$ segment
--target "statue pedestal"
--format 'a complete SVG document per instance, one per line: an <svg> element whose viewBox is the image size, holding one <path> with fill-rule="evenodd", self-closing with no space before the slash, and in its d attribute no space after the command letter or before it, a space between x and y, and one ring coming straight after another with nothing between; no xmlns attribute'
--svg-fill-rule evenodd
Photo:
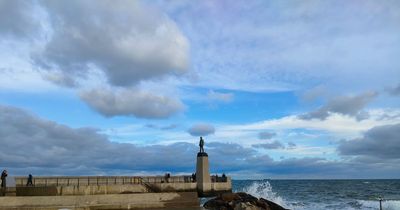
<svg viewBox="0 0 400 210"><path fill-rule="evenodd" d="M209 167L208 154L204 152L199 152L197 155L196 174L197 188L198 194L202 195L206 194L211 191L211 180L209 171Z"/></svg>

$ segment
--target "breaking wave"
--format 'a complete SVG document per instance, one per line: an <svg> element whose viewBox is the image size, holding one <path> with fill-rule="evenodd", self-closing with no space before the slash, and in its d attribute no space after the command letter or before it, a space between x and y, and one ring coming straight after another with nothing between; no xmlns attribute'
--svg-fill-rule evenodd
<svg viewBox="0 0 400 210"><path fill-rule="evenodd" d="M260 180L256 181L247 181L233 189L236 192L242 191L252 195L259 198L262 197L274 202L286 208L294 210L310 210L333 209L354 210L358 210L379 209L379 201L375 199L373 200L360 200L349 197L342 194L327 198L326 195L319 195L315 192L301 192L306 194L303 195L301 200L285 196L285 193L278 193L274 191L272 186L268 180ZM382 210L400 210L400 200L384 200L382 203ZM301 193L293 192L291 193L299 195ZM314 195L310 197L311 193Z"/></svg>

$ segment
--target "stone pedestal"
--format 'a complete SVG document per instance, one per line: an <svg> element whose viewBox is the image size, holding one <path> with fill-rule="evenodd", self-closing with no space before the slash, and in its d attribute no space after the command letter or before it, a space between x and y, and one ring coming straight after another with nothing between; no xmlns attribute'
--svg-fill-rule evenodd
<svg viewBox="0 0 400 210"><path fill-rule="evenodd" d="M199 152L197 155L196 173L197 189L199 195L204 195L210 192L211 190L211 180L210 176L209 167L208 154L204 152Z"/></svg>

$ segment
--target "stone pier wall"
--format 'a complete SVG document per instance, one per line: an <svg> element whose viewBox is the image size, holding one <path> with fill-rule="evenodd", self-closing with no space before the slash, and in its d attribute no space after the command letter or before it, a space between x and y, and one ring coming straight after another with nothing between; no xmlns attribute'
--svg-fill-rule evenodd
<svg viewBox="0 0 400 210"><path fill-rule="evenodd" d="M127 176L89 176L85 177L81 176L73 177L61 176L55 177L33 177L33 186L26 186L27 177L16 177L16 196L34 196L69 195L93 195L116 194L140 193L157 192L201 192L205 190L198 191L198 184L189 176L172 176L168 178L161 176L131 177ZM207 183L207 192L214 194L220 192L231 191L232 187L231 178L228 176L226 182L211 182Z"/></svg>
<svg viewBox="0 0 400 210"><path fill-rule="evenodd" d="M86 210L101 209L134 209L157 208L171 208L175 207L186 208L200 207L197 193L194 192L170 193L151 193L129 194L98 195L74 196L28 196L20 197L16 196L12 197L0 197L0 209L24 209L28 210L35 209L82 209Z"/></svg>

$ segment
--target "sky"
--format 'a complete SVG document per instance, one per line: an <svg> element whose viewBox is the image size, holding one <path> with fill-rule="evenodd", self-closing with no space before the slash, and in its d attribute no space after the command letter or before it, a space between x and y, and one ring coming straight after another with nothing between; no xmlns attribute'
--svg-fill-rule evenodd
<svg viewBox="0 0 400 210"><path fill-rule="evenodd" d="M194 172L199 137L203 136L212 174L226 174L236 179L303 179L400 178L400 2L395 0L297 1L244 1L178 0L174 1L80 0L62 1L40 0L0 0L0 168L8 170L10 175L109 175L190 174Z"/></svg>

